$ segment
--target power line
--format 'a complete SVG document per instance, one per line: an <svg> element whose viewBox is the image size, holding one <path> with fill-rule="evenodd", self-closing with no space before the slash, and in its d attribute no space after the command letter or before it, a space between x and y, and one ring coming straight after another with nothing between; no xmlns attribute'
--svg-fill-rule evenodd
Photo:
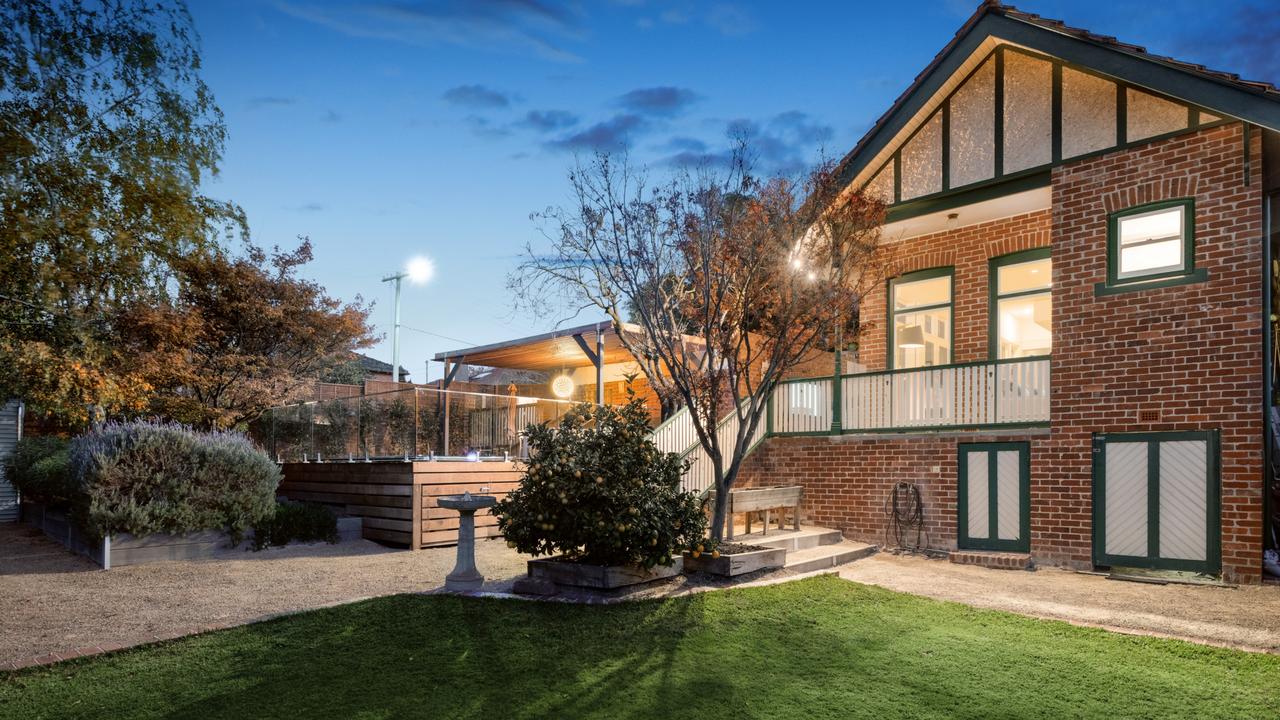
<svg viewBox="0 0 1280 720"><path fill-rule="evenodd" d="M402 329L409 330L464 344L474 346L480 344L474 342L453 337L409 326L402 323L400 326Z"/></svg>

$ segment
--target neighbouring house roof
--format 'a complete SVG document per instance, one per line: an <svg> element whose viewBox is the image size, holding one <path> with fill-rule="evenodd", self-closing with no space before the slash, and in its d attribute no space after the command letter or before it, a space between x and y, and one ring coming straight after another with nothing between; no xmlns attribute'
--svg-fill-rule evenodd
<svg viewBox="0 0 1280 720"><path fill-rule="evenodd" d="M392 365L361 353L354 353L355 359L359 364L361 368L371 373L376 373L392 375ZM399 369L399 381L404 382L409 374L402 365Z"/></svg>
<svg viewBox="0 0 1280 720"><path fill-rule="evenodd" d="M1280 91L1272 83L1241 79L1238 75L1148 52L1145 48L988 0L983 3L856 145L840 162L840 174L845 183L865 178L864 172L876 170L867 166L891 144L975 53L994 42L1018 45L1112 77L1120 81L1213 110L1273 130L1280 131Z"/></svg>

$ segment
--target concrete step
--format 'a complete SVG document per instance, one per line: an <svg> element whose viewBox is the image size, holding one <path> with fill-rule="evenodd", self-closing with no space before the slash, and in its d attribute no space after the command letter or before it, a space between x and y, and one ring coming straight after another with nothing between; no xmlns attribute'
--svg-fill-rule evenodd
<svg viewBox="0 0 1280 720"><path fill-rule="evenodd" d="M832 545L842 542L843 537L840 531L826 528L802 526L800 530L772 530L766 534L757 532L735 535L733 542L785 549L789 552L822 546Z"/></svg>
<svg viewBox="0 0 1280 720"><path fill-rule="evenodd" d="M964 550L951 551L948 555L949 562L957 564L974 565L995 569L1026 570L1034 570L1034 563L1029 553Z"/></svg>
<svg viewBox="0 0 1280 720"><path fill-rule="evenodd" d="M878 551L877 546L850 541L843 541L837 544L823 545L788 552L784 568L797 572L810 572L834 567L870 556Z"/></svg>

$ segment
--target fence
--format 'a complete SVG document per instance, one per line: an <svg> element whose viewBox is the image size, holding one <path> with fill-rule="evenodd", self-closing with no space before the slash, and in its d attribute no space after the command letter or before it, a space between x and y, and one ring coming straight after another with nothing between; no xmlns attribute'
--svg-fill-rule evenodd
<svg viewBox="0 0 1280 720"><path fill-rule="evenodd" d="M274 408L250 426L250 435L280 462L328 460L442 457L526 457L528 452L521 433L527 425L558 420L575 403L531 397L440 390L431 388L411 388L354 397L330 399Z"/></svg>

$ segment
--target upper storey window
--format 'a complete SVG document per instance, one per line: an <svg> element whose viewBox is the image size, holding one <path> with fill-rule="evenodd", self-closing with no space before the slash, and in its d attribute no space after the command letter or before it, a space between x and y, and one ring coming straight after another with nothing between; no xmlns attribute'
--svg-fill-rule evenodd
<svg viewBox="0 0 1280 720"><path fill-rule="evenodd" d="M951 360L952 332L952 268L948 267L910 273L890 281L891 348L890 359L892 368L909 368L949 364Z"/></svg>
<svg viewBox="0 0 1280 720"><path fill-rule="evenodd" d="M1109 254L1108 281L1111 285L1138 282L1189 274L1194 270L1194 202L1186 199L1150 204L1112 213L1109 224Z"/></svg>

